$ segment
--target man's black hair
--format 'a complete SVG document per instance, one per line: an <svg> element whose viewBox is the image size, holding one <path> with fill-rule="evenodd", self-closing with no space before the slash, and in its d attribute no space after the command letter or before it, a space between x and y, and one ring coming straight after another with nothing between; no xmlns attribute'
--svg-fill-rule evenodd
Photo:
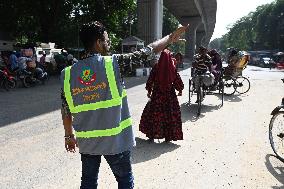
<svg viewBox="0 0 284 189"><path fill-rule="evenodd" d="M93 46L95 42L99 39L104 40L104 35L103 35L106 30L106 28L100 22L96 21L95 22L91 22L83 25L81 28L79 33L80 39L85 49L86 50L90 50Z"/></svg>

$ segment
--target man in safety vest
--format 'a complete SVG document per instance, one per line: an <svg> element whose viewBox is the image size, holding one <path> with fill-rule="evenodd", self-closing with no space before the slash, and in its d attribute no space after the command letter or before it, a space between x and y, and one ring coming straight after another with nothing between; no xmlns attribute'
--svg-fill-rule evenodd
<svg viewBox="0 0 284 189"><path fill-rule="evenodd" d="M103 155L117 180L119 189L126 189L134 187L132 171L130 159L132 148L135 144L130 113L129 112L126 94L121 77L122 70L129 66L129 60L136 61L145 61L153 58L170 43L176 42L188 26L181 26L173 33L157 41L138 51L128 54L106 56L110 47L110 41L105 27L100 22L93 22L88 24L83 25L80 31L80 38L85 49L85 51L79 61L73 65L64 69L61 74L62 91L61 95L62 101L62 116L65 133L65 147L67 151L74 152L77 145L81 155L82 167L81 188L97 188L98 173L102 155Z"/></svg>

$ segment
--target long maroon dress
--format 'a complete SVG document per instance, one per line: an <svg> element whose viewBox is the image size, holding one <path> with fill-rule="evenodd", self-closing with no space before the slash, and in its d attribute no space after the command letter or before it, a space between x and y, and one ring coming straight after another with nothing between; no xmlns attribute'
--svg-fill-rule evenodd
<svg viewBox="0 0 284 189"><path fill-rule="evenodd" d="M142 133L146 134L147 137L151 139L160 139L164 138L168 141L174 140L174 141L183 139L182 125L180 108L175 89L176 90L181 92L184 87L183 83L177 71L175 69L175 78L171 85L165 90L161 90L161 88L157 79L158 75L158 67L159 66L155 65L151 72L148 80L146 84L146 89L151 96L150 101L146 105L142 114L139 129Z"/></svg>

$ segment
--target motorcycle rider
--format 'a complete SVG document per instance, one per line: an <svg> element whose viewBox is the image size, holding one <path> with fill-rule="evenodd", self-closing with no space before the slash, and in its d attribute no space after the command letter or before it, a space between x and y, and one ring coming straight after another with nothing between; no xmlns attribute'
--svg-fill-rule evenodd
<svg viewBox="0 0 284 189"><path fill-rule="evenodd" d="M27 66L26 70L32 73L33 75L34 73L35 78L42 81L46 79L47 77L47 73L42 70L41 68L33 66L34 64L33 60L31 58L27 58L26 61Z"/></svg>

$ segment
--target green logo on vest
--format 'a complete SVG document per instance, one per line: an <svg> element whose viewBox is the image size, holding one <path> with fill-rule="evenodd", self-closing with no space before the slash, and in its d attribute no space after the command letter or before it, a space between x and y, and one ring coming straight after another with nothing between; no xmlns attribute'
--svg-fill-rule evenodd
<svg viewBox="0 0 284 189"><path fill-rule="evenodd" d="M90 69L91 68L85 67L82 72L80 77L78 77L78 79L82 85L83 84L86 85L91 85L94 81L95 83L96 78L96 74Z"/></svg>

